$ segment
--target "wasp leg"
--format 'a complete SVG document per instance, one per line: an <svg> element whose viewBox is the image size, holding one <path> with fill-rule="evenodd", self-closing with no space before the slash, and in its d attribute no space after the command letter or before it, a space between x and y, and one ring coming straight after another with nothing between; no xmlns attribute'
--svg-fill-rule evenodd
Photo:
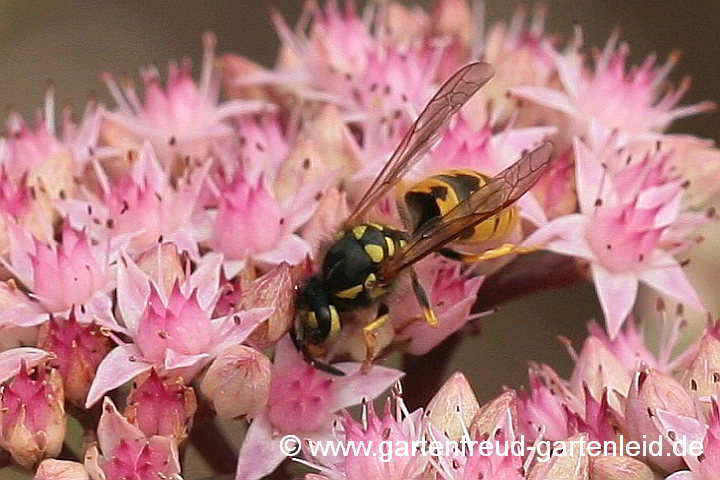
<svg viewBox="0 0 720 480"><path fill-rule="evenodd" d="M479 254L475 254L460 252L450 248L444 248L439 250L440 254L449 259L469 263L475 263L494 259L513 254L525 254L534 252L543 249L543 246L536 246L522 247L507 243L492 249L487 250Z"/></svg>
<svg viewBox="0 0 720 480"><path fill-rule="evenodd" d="M420 282L416 272L412 269L411 275L412 285L415 296L423 311L423 315L429 326L434 327L438 326L438 321L434 311L431 306L429 298L424 288Z"/></svg>
<svg viewBox="0 0 720 480"><path fill-rule="evenodd" d="M361 372L364 374L368 372L377 354L377 334L379 329L385 324L389 317L389 312L381 315L372 322L364 327L363 330L364 341L367 351L366 357L361 368Z"/></svg>

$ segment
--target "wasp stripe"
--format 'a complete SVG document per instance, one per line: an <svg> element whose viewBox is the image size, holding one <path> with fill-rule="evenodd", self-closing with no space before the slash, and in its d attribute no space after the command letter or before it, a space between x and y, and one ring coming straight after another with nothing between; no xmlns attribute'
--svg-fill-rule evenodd
<svg viewBox="0 0 720 480"><path fill-rule="evenodd" d="M390 237L386 236L385 238L385 242L387 247L387 254L390 258L394 255L395 251L395 244L394 240Z"/></svg>
<svg viewBox="0 0 720 480"><path fill-rule="evenodd" d="M353 234L357 240L361 240L364 235L367 229L367 226L363 225L358 225L352 229Z"/></svg>
<svg viewBox="0 0 720 480"><path fill-rule="evenodd" d="M334 305L329 305L330 314L331 320L331 327L329 336L331 337L337 335L341 330L341 326L340 317L337 310Z"/></svg>
<svg viewBox="0 0 720 480"><path fill-rule="evenodd" d="M374 263L379 263L383 261L384 257L384 248L380 245L372 244L368 244L363 247L365 251Z"/></svg>
<svg viewBox="0 0 720 480"><path fill-rule="evenodd" d="M363 285L355 285L355 286L342 290L333 294L334 297L345 299L352 299L356 297L363 289Z"/></svg>

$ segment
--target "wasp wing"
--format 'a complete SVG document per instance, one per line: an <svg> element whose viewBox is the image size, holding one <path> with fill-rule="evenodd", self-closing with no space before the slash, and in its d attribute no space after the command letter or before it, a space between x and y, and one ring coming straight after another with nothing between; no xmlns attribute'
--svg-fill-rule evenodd
<svg viewBox="0 0 720 480"><path fill-rule="evenodd" d="M466 232L514 203L536 183L549 165L552 145L549 141L523 155L521 159L495 176L461 203L441 217L436 218L420 227L394 256L384 262L382 274L386 281L393 278L401 271L456 239Z"/></svg>
<svg viewBox="0 0 720 480"><path fill-rule="evenodd" d="M485 62L476 62L465 65L448 79L431 99L407 133L346 221L348 225L355 223L401 179L441 137L453 115L483 86L493 77L494 71L491 65Z"/></svg>

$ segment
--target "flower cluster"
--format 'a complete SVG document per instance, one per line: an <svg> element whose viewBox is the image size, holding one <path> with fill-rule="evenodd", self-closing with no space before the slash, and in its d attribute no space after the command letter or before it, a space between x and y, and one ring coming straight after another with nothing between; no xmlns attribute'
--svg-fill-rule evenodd
<svg viewBox="0 0 720 480"><path fill-rule="evenodd" d="M313 469L306 480L468 480L477 478L591 480L652 479L656 472L674 480L711 480L720 461L720 323L709 320L703 335L680 354L675 347L687 323L682 308L704 311L704 304L685 273L683 255L701 238L696 231L717 216L706 204L720 189L720 153L711 140L666 133L673 120L713 110L714 103L681 104L688 80L673 89L666 80L678 56L659 64L653 55L638 66L628 66L629 48L615 32L590 61L579 27L569 40L544 32L545 9L487 26L466 0L438 0L430 13L395 2L369 2L362 13L350 2L309 2L295 27L275 12L271 16L282 44L275 67L265 68L237 54L215 57L215 36L206 33L199 79L194 79L190 61L170 62L166 75L155 66L142 70L143 93L103 73L114 105L88 104L80 123L63 111L62 135L56 127L52 87L33 129L16 113L9 114L0 149L0 443L9 461L34 472L37 480L181 479L183 451L194 439L192 426L217 419L249 424L237 457L236 480L259 480L283 465L282 438L291 434L302 441L302 464ZM367 212L370 222L412 231L403 198L419 182L435 175L450 180L438 201L469 187L457 179L469 171L480 185L549 139L554 146L550 167L529 192L478 227L487 239L451 243L454 251L488 260L466 264L435 252L412 266L439 322L431 327L414 297L411 278L400 278L380 304L342 315L337 339L311 352L344 376L334 375L305 361L287 333L298 323L297 290L320 268L327 247L433 94L454 71L475 59L491 63L495 78L468 101L410 172ZM481 407L466 377L454 373L423 409L407 410L412 391L402 392L403 370L367 363L370 353L381 359L394 351L421 357L451 337L476 330L476 320L511 297L569 281L593 281L604 316L604 326L594 322L579 353L567 345L576 367L567 381L547 365L530 363L528 389L508 390ZM415 442L489 439L536 448L504 455L481 455L475 448L425 455L317 455L312 447L322 442ZM539 453L542 442L626 442L660 438L661 452L640 456ZM659 319L644 319L661 326L661 349L652 354L632 315L640 283L683 305L673 316L658 302ZM72 461L63 446L71 415L85 428L84 461ZM679 437L703 443L703 454L679 454L671 448ZM391 319L369 334L365 327L385 312ZM389 389L393 392L380 413L372 402ZM346 410L354 405L363 408L360 422Z"/></svg>

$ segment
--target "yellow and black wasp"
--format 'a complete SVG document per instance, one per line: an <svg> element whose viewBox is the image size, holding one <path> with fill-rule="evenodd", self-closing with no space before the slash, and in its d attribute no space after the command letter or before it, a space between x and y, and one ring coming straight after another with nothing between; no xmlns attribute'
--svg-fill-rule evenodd
<svg viewBox="0 0 720 480"><path fill-rule="evenodd" d="M516 213L510 207L537 182L550 162L551 144L547 142L522 156L520 160L492 178L473 173L450 172L433 177L410 189L405 197L410 218L405 222L407 230L399 230L363 220L369 209L385 196L443 135L452 117L494 74L493 68L486 62L475 62L462 67L445 82L425 107L335 237L324 256L321 271L307 279L297 290L296 313L291 332L292 341L308 362L329 373L343 375L340 371L315 359L312 351L338 334L342 328L341 314L381 303L402 272L408 271L414 293L429 324L436 325L437 321L429 299L413 268L414 264L435 251L457 259L476 261L508 253L509 247L503 246L500 251L488 252L485 257L463 254L445 247L455 241L476 241L491 233L508 227ZM364 328L368 366L376 354L375 332L386 320L388 315L382 315Z"/></svg>

